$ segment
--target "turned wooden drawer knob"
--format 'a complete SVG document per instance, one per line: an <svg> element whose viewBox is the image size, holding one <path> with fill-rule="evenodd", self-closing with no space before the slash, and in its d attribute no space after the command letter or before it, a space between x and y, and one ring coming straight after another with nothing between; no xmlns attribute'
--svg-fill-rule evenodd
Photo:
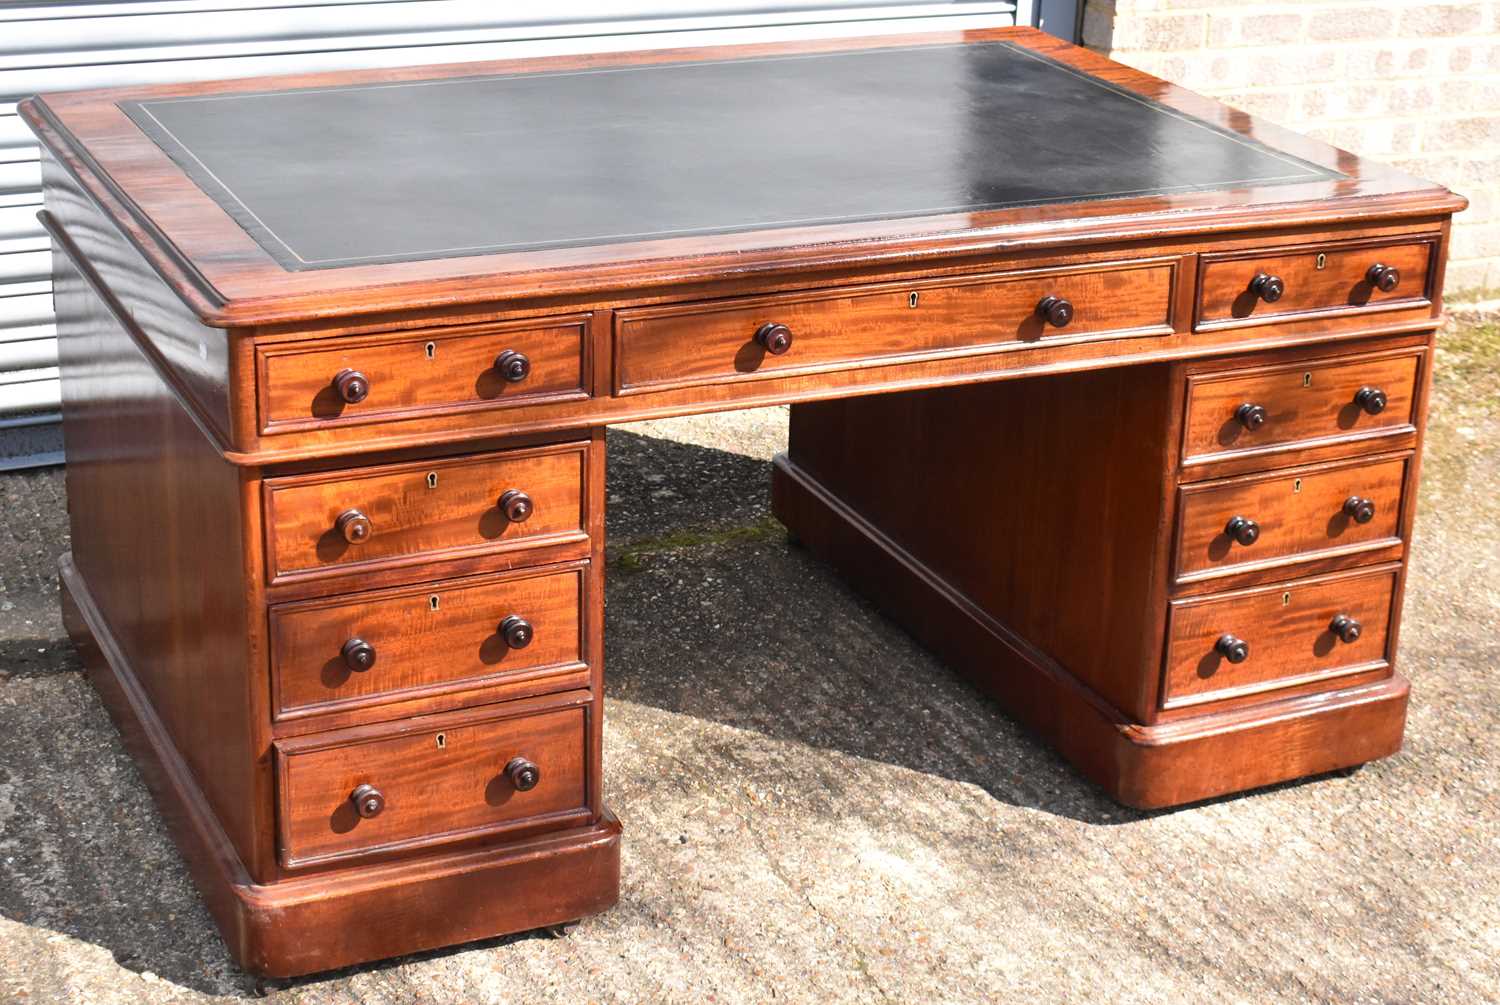
<svg viewBox="0 0 1500 1005"><path fill-rule="evenodd" d="M1330 630L1344 643L1354 643L1359 639L1362 633L1362 626L1356 619L1340 613L1330 622Z"/></svg>
<svg viewBox="0 0 1500 1005"><path fill-rule="evenodd" d="M506 490L500 497L498 504L508 521L516 523L525 521L533 514L534 506L532 498L523 491L515 489Z"/></svg>
<svg viewBox="0 0 1500 1005"><path fill-rule="evenodd" d="M499 354L496 358L494 366L506 382L517 383L524 381L531 374L531 362L527 356L514 350L506 349Z"/></svg>
<svg viewBox="0 0 1500 1005"><path fill-rule="evenodd" d="M1257 522L1252 519L1237 515L1229 520L1225 528L1225 533L1237 543L1247 547L1254 544L1258 540L1260 533L1260 528Z"/></svg>
<svg viewBox="0 0 1500 1005"><path fill-rule="evenodd" d="M1268 414L1265 408L1257 403L1245 402L1238 406L1235 412L1235 417L1245 429L1253 431L1259 429L1267 420Z"/></svg>
<svg viewBox="0 0 1500 1005"><path fill-rule="evenodd" d="M385 802L383 794L371 784L361 784L353 790L350 797L359 816L366 819L378 816L384 808Z"/></svg>
<svg viewBox="0 0 1500 1005"><path fill-rule="evenodd" d="M367 516L357 509L347 509L337 517L335 524L336 531L348 542L352 544L361 543L369 538L373 532L373 525Z"/></svg>
<svg viewBox="0 0 1500 1005"><path fill-rule="evenodd" d="M1379 263L1370 266L1366 275L1367 282L1380 291L1388 293L1393 291L1398 287L1400 280L1400 273L1397 268Z"/></svg>
<svg viewBox="0 0 1500 1005"><path fill-rule="evenodd" d="M333 386L340 397L345 403L356 404L365 400L369 392L369 383L365 375L355 370L346 368L342 370L334 377Z"/></svg>
<svg viewBox="0 0 1500 1005"><path fill-rule="evenodd" d="M510 615L499 624L499 631L507 646L512 649L522 649L530 644L534 635L533 627L529 621L517 615Z"/></svg>
<svg viewBox="0 0 1500 1005"><path fill-rule="evenodd" d="M1351 518L1357 523L1364 524L1369 523L1375 515L1376 507L1373 500L1357 496L1350 496L1345 501L1342 507L1342 512Z"/></svg>
<svg viewBox="0 0 1500 1005"><path fill-rule="evenodd" d="M1354 397L1354 403L1369 415L1377 415L1384 410L1388 402L1387 395L1382 389L1371 386L1362 386L1356 393Z"/></svg>
<svg viewBox="0 0 1500 1005"><path fill-rule="evenodd" d="M515 757L506 764L505 773L517 791L528 791L535 788L540 780L540 769L536 764L523 757Z"/></svg>
<svg viewBox="0 0 1500 1005"><path fill-rule="evenodd" d="M1281 299L1285 291L1285 283L1281 277L1261 272L1257 274L1251 282L1249 288L1252 293L1266 303L1275 303Z"/></svg>
<svg viewBox="0 0 1500 1005"><path fill-rule="evenodd" d="M365 641L357 637L348 639L341 648L341 656L346 666L352 671L361 672L369 670L376 663L376 651L374 647Z"/></svg>
<svg viewBox="0 0 1500 1005"><path fill-rule="evenodd" d="M1247 642L1231 634L1220 635L1215 644L1215 651L1231 664L1239 664L1247 660L1249 656L1249 646Z"/></svg>
<svg viewBox="0 0 1500 1005"><path fill-rule="evenodd" d="M765 323L755 333L755 340L767 352L773 355L782 355L790 350L793 340L793 336L789 327L779 323Z"/></svg>
<svg viewBox="0 0 1500 1005"><path fill-rule="evenodd" d="M1074 308L1070 301L1060 297L1048 295L1037 304L1036 313L1047 324L1057 328L1066 327L1074 318Z"/></svg>

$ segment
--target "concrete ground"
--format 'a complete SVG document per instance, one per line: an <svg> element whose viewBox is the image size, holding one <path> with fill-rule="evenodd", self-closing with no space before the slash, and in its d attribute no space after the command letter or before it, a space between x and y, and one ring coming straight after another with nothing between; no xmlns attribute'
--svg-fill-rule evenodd
<svg viewBox="0 0 1500 1005"><path fill-rule="evenodd" d="M612 431L606 796L626 826L621 904L562 940L527 934L290 982L259 983L235 970L60 627L51 567L67 544L61 471L0 477L0 1000L8 1002L193 1002L268 997L284 1003L1193 1001L1495 1002L1500 984L1500 489L1500 332L1473 322L1448 333L1442 351L1400 654L1415 687L1405 751L1362 770L1168 812L1142 814L1115 806L798 549L767 518L768 459L785 438L783 409L669 421Z"/></svg>

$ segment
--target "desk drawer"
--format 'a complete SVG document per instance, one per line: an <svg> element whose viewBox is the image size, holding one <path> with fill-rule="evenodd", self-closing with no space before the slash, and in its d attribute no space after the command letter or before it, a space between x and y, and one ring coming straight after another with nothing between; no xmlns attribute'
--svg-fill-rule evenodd
<svg viewBox="0 0 1500 1005"><path fill-rule="evenodd" d="M270 581L405 564L586 539L583 512L586 442L533 449L268 479L264 485Z"/></svg>
<svg viewBox="0 0 1500 1005"><path fill-rule="evenodd" d="M1182 455L1184 463L1239 453L1255 453L1306 445L1320 441L1368 436L1384 430L1412 429L1412 414L1421 349L1304 361L1275 367L1253 367L1216 373L1197 373L1188 378L1185 430Z"/></svg>
<svg viewBox="0 0 1500 1005"><path fill-rule="evenodd" d="M273 697L277 720L583 670L582 605L585 582L581 568L469 578L385 591L277 605L270 609Z"/></svg>
<svg viewBox="0 0 1500 1005"><path fill-rule="evenodd" d="M411 720L380 730L346 730L277 742L280 859L286 868L449 842L519 827L582 822L587 818L586 768L587 716L583 706L519 715L502 705L469 712ZM536 770L534 785L528 788L527 764Z"/></svg>
<svg viewBox="0 0 1500 1005"><path fill-rule="evenodd" d="M430 331L269 345L257 348L260 424L266 433L505 406L535 399L585 397L585 318L571 318L552 323L499 324Z"/></svg>
<svg viewBox="0 0 1500 1005"><path fill-rule="evenodd" d="M1396 567L1380 570L1286 583L1250 590L1173 602L1170 607L1163 709L1183 707L1329 679L1388 666L1387 638L1396 586Z"/></svg>
<svg viewBox="0 0 1500 1005"><path fill-rule="evenodd" d="M1170 259L1069 269L1053 269L902 284L884 284L829 291L625 310L617 314L615 386L619 394L784 376L854 366L871 361L896 362L989 352L1032 344L1171 333L1170 300L1177 265ZM789 332L790 345L780 354L768 350L758 332ZM1066 322L1061 328L1043 319L1038 308L1047 297L1056 312L1051 320Z"/></svg>
<svg viewBox="0 0 1500 1005"><path fill-rule="evenodd" d="M1200 260L1200 284L1196 328L1207 329L1262 323L1302 315L1325 313L1354 313L1425 304L1437 245L1434 238L1396 242L1336 244L1203 255ZM1391 272L1376 274L1377 265Z"/></svg>
<svg viewBox="0 0 1500 1005"><path fill-rule="evenodd" d="M1332 555L1371 550L1398 543L1409 452L1404 454L1288 469L1267 474L1200 483L1179 488L1179 515L1176 568L1179 583Z"/></svg>

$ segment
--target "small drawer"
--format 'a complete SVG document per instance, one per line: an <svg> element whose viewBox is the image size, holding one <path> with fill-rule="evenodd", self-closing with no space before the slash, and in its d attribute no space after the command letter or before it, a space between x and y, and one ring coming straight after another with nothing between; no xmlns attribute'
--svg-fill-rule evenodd
<svg viewBox="0 0 1500 1005"><path fill-rule="evenodd" d="M1361 242L1202 255L1200 261L1199 296L1195 329L1204 330L1283 320L1299 315L1360 313L1429 303L1429 276L1434 266L1437 238L1391 242Z"/></svg>
<svg viewBox="0 0 1500 1005"><path fill-rule="evenodd" d="M1256 569L1398 545L1409 452L1395 455L1287 469L1273 473L1206 482L1180 488L1176 569L1178 582L1189 582Z"/></svg>
<svg viewBox="0 0 1500 1005"><path fill-rule="evenodd" d="M1388 667L1387 641L1398 568L1389 565L1383 569L1314 579L1173 602L1170 607L1162 708L1170 709L1212 702L1272 690L1302 685Z"/></svg>
<svg viewBox="0 0 1500 1005"><path fill-rule="evenodd" d="M290 579L453 558L586 539L584 509L587 441L533 449L268 479L263 485L268 543L268 574L273 584Z"/></svg>
<svg viewBox="0 0 1500 1005"><path fill-rule="evenodd" d="M1386 432L1413 431L1412 418L1419 363L1425 350L1419 347L1402 351L1313 360L1277 366L1194 374L1187 378L1186 417L1182 454L1184 465L1236 454L1264 453L1313 445L1326 441L1374 437Z"/></svg>
<svg viewBox="0 0 1500 1005"><path fill-rule="evenodd" d="M534 321L259 346L256 350L261 431L268 433L507 406L534 400L586 397L586 318L576 317L545 324Z"/></svg>
<svg viewBox="0 0 1500 1005"><path fill-rule="evenodd" d="M587 820L586 751L588 730L586 705L520 715L502 706L410 720L382 729L349 729L277 742L279 860L289 868L456 841L520 827L562 826Z"/></svg>
<svg viewBox="0 0 1500 1005"><path fill-rule="evenodd" d="M779 377L857 366L872 360L892 363L991 352L1034 344L1171 334L1171 295L1177 268L1176 259L1157 259L1139 262L997 274L903 284L880 284L839 290L623 310L617 314L615 387L619 395L681 387Z"/></svg>
<svg viewBox="0 0 1500 1005"><path fill-rule="evenodd" d="M582 624L584 572L578 567L559 571L511 573L272 606L269 613L274 716L280 720L584 670Z"/></svg>

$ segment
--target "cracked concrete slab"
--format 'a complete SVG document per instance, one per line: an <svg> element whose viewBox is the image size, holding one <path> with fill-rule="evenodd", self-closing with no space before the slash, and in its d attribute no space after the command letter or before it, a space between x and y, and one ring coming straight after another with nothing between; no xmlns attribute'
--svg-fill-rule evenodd
<svg viewBox="0 0 1500 1005"><path fill-rule="evenodd" d="M60 628L50 564L67 543L60 471L0 477L0 1000L37 1003L234 1001L262 996L284 1003L581 1002L958 1002L977 1001L1472 1002L1496 1000L1500 971L1500 695L1494 627L1500 619L1500 334L1476 321L1445 336L1400 650L1414 693L1405 751L1364 769L1168 812L1136 813L1111 803L767 522L768 459L785 437L784 409L660 421L611 431L605 798L626 824L621 904L560 940L530 933L294 981L259 983L235 970Z"/></svg>

